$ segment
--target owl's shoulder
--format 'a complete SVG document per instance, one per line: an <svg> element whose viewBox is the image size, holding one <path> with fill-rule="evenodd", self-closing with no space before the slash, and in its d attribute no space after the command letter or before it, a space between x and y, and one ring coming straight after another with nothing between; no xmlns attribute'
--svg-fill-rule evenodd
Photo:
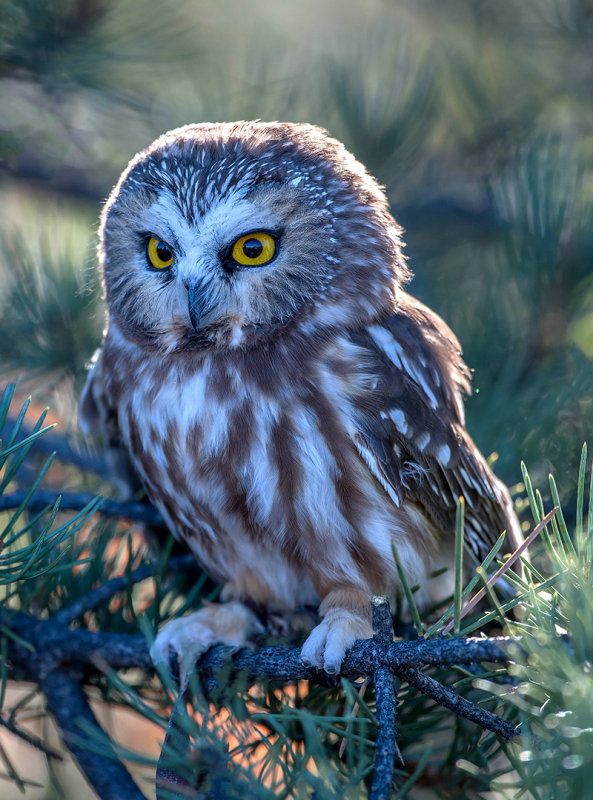
<svg viewBox="0 0 593 800"><path fill-rule="evenodd" d="M391 398L393 414L402 421L404 415L416 418L421 429L431 430L430 417L437 414L449 425L465 423L463 400L470 392L470 372L463 360L459 341L440 316L411 296L401 292L396 308L349 333L349 338L364 354L376 376L374 388L378 397Z"/></svg>
<svg viewBox="0 0 593 800"><path fill-rule="evenodd" d="M468 546L478 558L484 555L503 529L507 530L512 541L518 541L519 535L507 490L493 474L465 428L464 420L463 397L469 390L469 371L462 359L459 343L444 321L435 313L407 295L396 311L379 319L352 335L353 340L369 355L373 365L374 387L365 400L358 400L356 416L358 427L356 443L362 456L375 476L398 503L413 502L443 531L453 531L457 498L462 494L466 501L466 530Z"/></svg>

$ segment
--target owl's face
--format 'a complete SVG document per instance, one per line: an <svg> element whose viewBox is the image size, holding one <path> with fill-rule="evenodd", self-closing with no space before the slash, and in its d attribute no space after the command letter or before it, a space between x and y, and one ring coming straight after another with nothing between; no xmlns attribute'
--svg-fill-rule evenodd
<svg viewBox="0 0 593 800"><path fill-rule="evenodd" d="M166 134L131 161L106 205L102 223L100 253L110 316L123 328L167 349L208 344L230 347L244 346L251 337L295 324L307 325L310 331L319 326L359 324L394 302L396 286L408 276L399 243L400 230L389 213L384 195L375 182L341 144L314 126L276 123L231 123L189 126Z"/></svg>

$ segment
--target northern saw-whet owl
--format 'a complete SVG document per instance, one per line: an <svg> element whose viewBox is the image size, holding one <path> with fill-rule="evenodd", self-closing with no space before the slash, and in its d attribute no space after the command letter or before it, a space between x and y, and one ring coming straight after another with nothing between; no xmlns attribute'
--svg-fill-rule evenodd
<svg viewBox="0 0 593 800"><path fill-rule="evenodd" d="M451 566L457 497L464 495L467 552L477 562L505 529L512 549L522 538L506 487L494 476L465 429L462 398L469 390L469 377L457 340L441 318L402 289L410 275L402 251L401 231L378 184L342 144L314 125L283 123L241 122L190 125L165 134L131 160L103 209L100 249L109 322L80 402L82 431L101 431L108 448L121 448L175 536L184 541L213 578L223 583L222 601L169 623L158 635L151 653L163 661L172 647L187 669L200 651L217 641L239 646L260 626L257 610L283 614L308 603L318 606L321 619L302 646L302 660L336 673L354 640L371 636L369 597L398 591L398 576L391 546L395 542L409 584L419 585L418 604L431 603L443 586L427 577L442 564Z"/></svg>

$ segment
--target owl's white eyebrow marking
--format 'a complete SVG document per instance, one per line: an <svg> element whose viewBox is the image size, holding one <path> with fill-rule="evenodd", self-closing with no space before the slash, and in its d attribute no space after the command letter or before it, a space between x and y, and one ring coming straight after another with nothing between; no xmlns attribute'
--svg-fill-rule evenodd
<svg viewBox="0 0 593 800"><path fill-rule="evenodd" d="M196 226L200 236L208 234L220 245L231 245L237 237L250 230L278 228L283 221L276 215L264 208L259 207L249 200L242 197L242 193L233 193L222 198L211 206L209 210L197 221Z"/></svg>
<svg viewBox="0 0 593 800"><path fill-rule="evenodd" d="M166 240L169 244L174 245L178 249L184 250L187 246L186 238L190 230L189 225L180 212L172 196L167 192L162 192L157 201L150 205L143 213L140 219L141 224L145 231L153 233Z"/></svg>

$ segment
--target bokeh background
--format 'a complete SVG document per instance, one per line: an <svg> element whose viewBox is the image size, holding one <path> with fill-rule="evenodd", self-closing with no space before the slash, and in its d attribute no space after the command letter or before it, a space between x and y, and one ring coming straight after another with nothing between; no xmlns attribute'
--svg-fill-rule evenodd
<svg viewBox="0 0 593 800"><path fill-rule="evenodd" d="M415 275L410 291L439 312L458 335L474 375L474 394L467 404L468 427L484 453L497 455L496 472L513 487L519 483L524 459L536 485L545 486L548 472L554 472L570 518L582 442L593 438L593 0L223 0L0 0L0 383L17 379L19 390L51 406L73 453L84 448L76 431L76 398L84 381L85 366L100 341L104 317L95 253L100 206L130 158L165 130L190 122L252 118L306 121L322 125L346 144L385 186L397 221L404 225L409 260ZM62 489L80 487L80 471L70 468L52 473ZM93 488L110 491L104 475Z"/></svg>

